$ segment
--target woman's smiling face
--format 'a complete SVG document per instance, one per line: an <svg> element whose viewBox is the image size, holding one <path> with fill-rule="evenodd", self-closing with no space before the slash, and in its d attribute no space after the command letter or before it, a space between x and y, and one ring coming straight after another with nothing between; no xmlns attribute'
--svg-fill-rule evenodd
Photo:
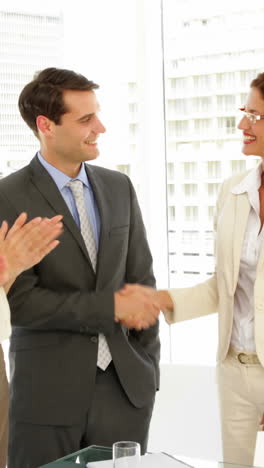
<svg viewBox="0 0 264 468"><path fill-rule="evenodd" d="M244 115L238 125L238 127L243 133L243 141L242 152L246 155L253 155L260 156L264 159L264 119L258 120L254 123L245 115ZM253 114L257 116L264 116L264 98L258 88L252 87L248 95L247 102L246 101L245 111L249 113Z"/></svg>

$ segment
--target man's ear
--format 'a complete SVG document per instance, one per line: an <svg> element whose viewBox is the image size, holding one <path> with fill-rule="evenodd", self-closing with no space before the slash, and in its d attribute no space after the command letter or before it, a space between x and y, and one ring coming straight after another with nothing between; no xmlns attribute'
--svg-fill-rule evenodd
<svg viewBox="0 0 264 468"><path fill-rule="evenodd" d="M48 118L47 117L42 115L38 115L36 119L36 123L38 131L44 135L48 136L51 133L52 125L53 122Z"/></svg>

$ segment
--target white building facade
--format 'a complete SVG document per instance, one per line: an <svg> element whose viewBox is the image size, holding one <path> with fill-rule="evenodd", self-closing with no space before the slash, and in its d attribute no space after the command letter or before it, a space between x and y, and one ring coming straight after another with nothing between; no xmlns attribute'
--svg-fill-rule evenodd
<svg viewBox="0 0 264 468"><path fill-rule="evenodd" d="M256 158L245 158L241 152L241 132L236 128L240 117L238 109L244 105L251 80L259 73L264 71L264 49L261 37L264 19L264 7L260 3L243 6L243 2L235 2L217 7L211 2L211 7L205 8L207 2L201 1L172 2L164 0L165 82L167 145L166 149L167 169L169 254L170 286L177 287L194 284L207 278L214 271L213 250L213 224L214 208L220 183L229 176L252 167L256 164ZM176 14L175 3L182 6Z"/></svg>
<svg viewBox="0 0 264 468"><path fill-rule="evenodd" d="M62 17L60 13L55 14L48 11L43 12L25 11L23 7L13 8L0 6L0 176L5 175L25 165L33 156L36 149L36 139L21 118L17 104L19 95L24 85L31 80L36 72L48 66L58 66L62 60Z"/></svg>

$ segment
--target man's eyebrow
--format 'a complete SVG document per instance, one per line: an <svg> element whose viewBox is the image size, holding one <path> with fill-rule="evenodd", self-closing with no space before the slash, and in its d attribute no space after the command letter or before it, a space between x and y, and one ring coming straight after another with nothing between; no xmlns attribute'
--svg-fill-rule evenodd
<svg viewBox="0 0 264 468"><path fill-rule="evenodd" d="M77 121L83 121L89 119L92 115L93 117L94 113L89 113L91 114L86 114L77 119Z"/></svg>
<svg viewBox="0 0 264 468"><path fill-rule="evenodd" d="M84 121L88 119L94 115L98 112L100 112L101 108L100 110L100 106L99 105L96 111L97 112L91 112L93 113L86 114L77 119L77 121Z"/></svg>

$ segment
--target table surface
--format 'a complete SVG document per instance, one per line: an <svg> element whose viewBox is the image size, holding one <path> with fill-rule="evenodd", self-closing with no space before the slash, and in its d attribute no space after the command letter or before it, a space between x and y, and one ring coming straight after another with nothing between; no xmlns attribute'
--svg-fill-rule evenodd
<svg viewBox="0 0 264 468"><path fill-rule="evenodd" d="M207 460L196 459L188 457L182 456L173 455L162 453L157 453L155 454L147 454L147 456L141 457L141 468L160 468L162 465L162 468L203 468L245 468L245 465L239 465L226 463ZM94 462L89 462L87 465L88 468L113 468L113 460L106 460L108 461Z"/></svg>
<svg viewBox="0 0 264 468"><path fill-rule="evenodd" d="M210 460L206 460L187 457L174 455L178 460L183 462L190 466L194 467L195 468L231 468L245 468L245 465L241 465L228 463L214 461ZM249 468L254 468L254 466L250 466Z"/></svg>

